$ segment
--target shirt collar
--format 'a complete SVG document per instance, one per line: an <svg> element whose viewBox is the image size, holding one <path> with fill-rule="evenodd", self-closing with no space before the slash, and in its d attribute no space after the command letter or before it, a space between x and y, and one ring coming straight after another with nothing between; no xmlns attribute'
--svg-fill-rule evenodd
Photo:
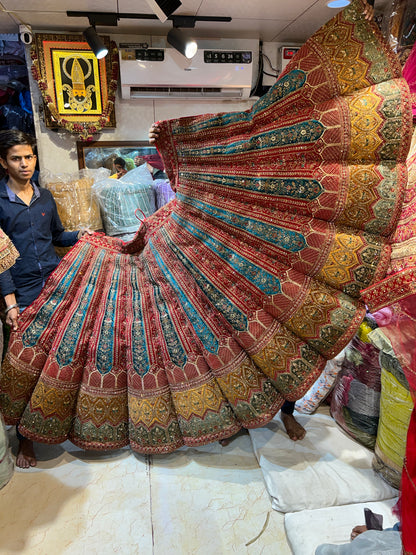
<svg viewBox="0 0 416 555"><path fill-rule="evenodd" d="M4 183L8 197L9 197L10 202L16 202L16 199L17 195L8 187L7 182L6 180ZM34 198L36 199L40 197L40 193L39 189L35 183L31 181L31 183L33 190L33 195L32 199Z"/></svg>

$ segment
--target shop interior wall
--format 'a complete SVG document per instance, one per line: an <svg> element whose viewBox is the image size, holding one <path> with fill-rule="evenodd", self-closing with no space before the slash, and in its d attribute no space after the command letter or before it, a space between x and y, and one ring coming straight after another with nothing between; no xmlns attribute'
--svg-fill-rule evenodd
<svg viewBox="0 0 416 555"><path fill-rule="evenodd" d="M145 99L137 100L122 100L118 90L115 108L117 125L116 129L106 130L95 136L94 140L112 141L125 140L147 141L148 129L154 121L204 113L213 113L246 110L250 108L257 98L253 98L243 101L219 100L149 100ZM35 128L41 170L47 170L55 174L77 172L78 166L76 143L77 136L64 131L54 131L46 127L43 120L43 101L37 84L33 79L29 70ZM166 47L164 37L154 37L115 35L109 35L118 44L122 42L148 42L150 47ZM258 42L229 39L226 43L226 48L235 49L250 49ZM277 46L268 42L267 51L270 58L276 63L277 51ZM203 48L218 48L218 41L204 41ZM255 68L258 68L258 53L254 59ZM30 63L30 53L27 51L28 68ZM220 48L224 48L224 40ZM257 70L254 77L257 78Z"/></svg>

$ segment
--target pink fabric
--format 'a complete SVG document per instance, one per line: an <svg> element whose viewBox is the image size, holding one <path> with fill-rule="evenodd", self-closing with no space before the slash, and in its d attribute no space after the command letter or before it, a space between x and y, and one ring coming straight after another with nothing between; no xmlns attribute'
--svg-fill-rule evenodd
<svg viewBox="0 0 416 555"><path fill-rule="evenodd" d="M412 97L412 106L413 118L416 119L416 42L403 68L403 76L406 80L409 86Z"/></svg>
<svg viewBox="0 0 416 555"><path fill-rule="evenodd" d="M386 307L381 309L373 314L374 319L375 319L377 324L379 327L384 326L385 326L391 323L393 316L393 312L391 308L390 307Z"/></svg>

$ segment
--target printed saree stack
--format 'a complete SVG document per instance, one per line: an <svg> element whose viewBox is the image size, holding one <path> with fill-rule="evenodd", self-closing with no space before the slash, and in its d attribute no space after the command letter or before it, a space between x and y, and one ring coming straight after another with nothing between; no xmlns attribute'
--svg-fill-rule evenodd
<svg viewBox="0 0 416 555"><path fill-rule="evenodd" d="M22 434L37 441L56 443L69 439L83 448L114 449L129 444L140 453L167 453L183 445L199 445L227 437L241 429L261 426L275 416L285 399L298 400L310 387L325 366L352 338L366 313L359 291L384 277L390 258L389 240L399 218L407 177L406 162L411 130L411 107L408 88L398 63L373 24L364 20L362 0L356 0L308 40L274 86L247 111L181 118L160 123L161 135L157 145L178 197L148 219L131 244L98 235L80 240L51 276L39 298L21 316L18 331L13 335L1 375L1 409L9 423L19 423Z"/></svg>

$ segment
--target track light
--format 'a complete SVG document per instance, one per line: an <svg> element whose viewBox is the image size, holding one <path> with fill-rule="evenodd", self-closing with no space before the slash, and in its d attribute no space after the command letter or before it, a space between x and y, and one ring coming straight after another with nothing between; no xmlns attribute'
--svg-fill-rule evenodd
<svg viewBox="0 0 416 555"><path fill-rule="evenodd" d="M351 0L331 0L327 2L327 6L331 8L342 8L348 6L351 2Z"/></svg>
<svg viewBox="0 0 416 555"><path fill-rule="evenodd" d="M190 60L196 54L198 47L196 42L186 37L177 27L173 27L168 33L167 38L167 42L183 55Z"/></svg>
<svg viewBox="0 0 416 555"><path fill-rule="evenodd" d="M90 27L86 29L83 33L86 40L91 49L94 53L97 59L100 59L104 57L108 54L108 49L105 45L101 38L97 34L94 26L90 26Z"/></svg>
<svg viewBox="0 0 416 555"><path fill-rule="evenodd" d="M146 0L148 4L161 22L165 22L169 16L181 6L182 2L179 0Z"/></svg>

